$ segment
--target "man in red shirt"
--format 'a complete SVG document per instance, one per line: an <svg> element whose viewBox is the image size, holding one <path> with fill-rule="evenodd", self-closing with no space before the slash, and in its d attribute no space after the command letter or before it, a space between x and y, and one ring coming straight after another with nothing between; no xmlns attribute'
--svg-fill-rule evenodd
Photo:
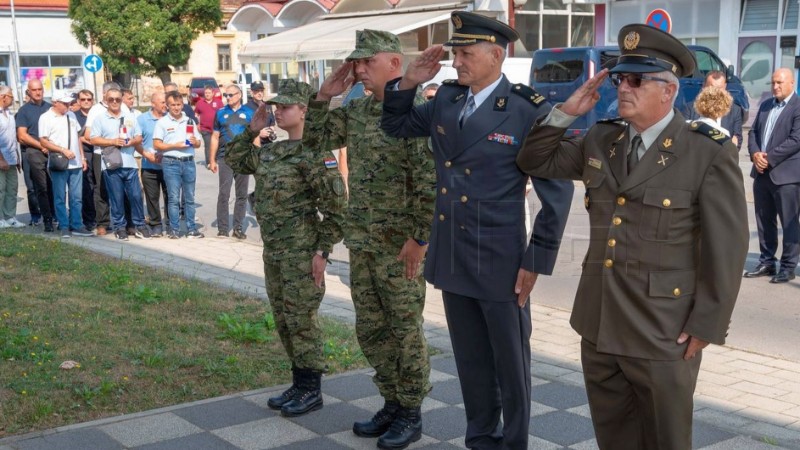
<svg viewBox="0 0 800 450"><path fill-rule="evenodd" d="M209 154L211 143L211 135L213 132L213 126L216 113L222 106L222 102L214 97L213 90L210 86L206 86L204 90L204 98L195 105L195 112L199 120L199 128L203 139L205 156L205 162L207 169L209 166Z"/></svg>

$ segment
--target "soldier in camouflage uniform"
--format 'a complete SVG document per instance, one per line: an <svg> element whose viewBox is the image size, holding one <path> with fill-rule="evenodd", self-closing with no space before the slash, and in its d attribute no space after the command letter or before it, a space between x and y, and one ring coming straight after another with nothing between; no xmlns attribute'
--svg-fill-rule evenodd
<svg viewBox="0 0 800 450"><path fill-rule="evenodd" d="M293 384L288 390L268 401L269 408L280 409L283 416L294 417L322 408L323 403L320 387L321 375L325 368L317 311L325 291L324 278L328 255L334 244L341 239L346 205L344 184L337 168L333 154L316 147L305 146L302 142L306 104L313 91L309 85L291 80L281 80L278 95L267 103L276 105L275 115L278 125L289 133L289 140L273 142L269 139L271 128L265 128L267 115L266 105L261 106L252 120L249 128L232 142L225 156L226 161L236 173L255 175L257 198L255 209L258 218L268 218L259 222L264 249L263 256L267 290L280 338L292 362Z"/></svg>
<svg viewBox="0 0 800 450"><path fill-rule="evenodd" d="M347 146L349 170L349 200L344 230L345 242L350 252L351 288L356 314L356 333L363 352L376 371L374 380L386 404L371 420L354 424L353 433L366 437L378 437L379 448L403 448L421 437L420 405L430 389L429 378L430 368L426 342L422 328L425 286L420 270L426 250L435 197L435 171L431 154L424 139L397 139L387 136L380 128L384 87L387 81L402 74L401 45L396 35L382 31L365 30L357 32L356 48L338 70L323 83L315 100L310 102L304 144L315 148L334 149ZM351 69L373 94L350 102L345 107L329 110L327 102L352 84Z"/></svg>

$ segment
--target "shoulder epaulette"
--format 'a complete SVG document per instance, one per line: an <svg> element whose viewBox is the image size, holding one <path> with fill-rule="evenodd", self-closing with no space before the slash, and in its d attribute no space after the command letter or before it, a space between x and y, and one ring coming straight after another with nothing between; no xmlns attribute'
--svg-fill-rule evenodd
<svg viewBox="0 0 800 450"><path fill-rule="evenodd" d="M529 86L524 84L518 83L513 85L511 91L520 96L531 102L533 105L538 106L546 101L545 97L540 94L535 90Z"/></svg>
<svg viewBox="0 0 800 450"><path fill-rule="evenodd" d="M689 126L690 130L694 131L709 137L710 138L721 145L730 140L731 139L721 131L714 127L704 122L698 121L692 121Z"/></svg>
<svg viewBox="0 0 800 450"><path fill-rule="evenodd" d="M458 80L456 79L447 79L442 82L443 85L454 86L461 86L458 82Z"/></svg>
<svg viewBox="0 0 800 450"><path fill-rule="evenodd" d="M627 123L623 118L619 117L615 117L615 118L602 119L597 121L597 123L610 124L614 124L627 125Z"/></svg>

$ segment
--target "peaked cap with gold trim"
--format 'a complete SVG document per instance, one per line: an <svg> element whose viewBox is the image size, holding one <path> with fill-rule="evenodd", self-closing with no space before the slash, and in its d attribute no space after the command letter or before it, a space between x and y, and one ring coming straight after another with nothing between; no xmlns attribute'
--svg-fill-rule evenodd
<svg viewBox="0 0 800 450"><path fill-rule="evenodd" d="M450 47L472 45L481 42L490 42L505 47L509 42L513 42L519 39L518 33L512 28L506 24L494 19L476 13L463 11L454 11L451 15L451 21L453 25L453 31L449 40L443 44Z"/></svg>
<svg viewBox="0 0 800 450"><path fill-rule="evenodd" d="M696 66L696 61L694 55L685 45L672 35L656 28L642 24L629 24L620 29L618 37L618 43L621 53L610 73L648 73L666 71L670 71L678 77L684 77L692 74Z"/></svg>

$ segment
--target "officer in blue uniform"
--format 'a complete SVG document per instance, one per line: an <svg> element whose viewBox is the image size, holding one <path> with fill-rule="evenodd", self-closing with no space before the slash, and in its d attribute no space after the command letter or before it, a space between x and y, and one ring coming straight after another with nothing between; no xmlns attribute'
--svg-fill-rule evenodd
<svg viewBox="0 0 800 450"><path fill-rule="evenodd" d="M524 216L526 175L516 166L515 158L534 121L552 109L542 96L523 84L511 84L500 71L507 43L519 39L516 31L501 22L473 13L457 11L451 15L454 32L445 46L452 48L458 79L444 82L433 100L418 106L412 105L417 86L435 76L444 52L442 45L432 46L410 64L403 78L387 83L381 128L393 137L430 136L437 169L437 198L424 277L442 292L467 415L466 447L480 449L527 449L530 408L530 349L531 319L528 298L538 275L552 273L573 194L573 182L533 178L533 186L543 205L536 218L531 241L527 242Z"/></svg>

